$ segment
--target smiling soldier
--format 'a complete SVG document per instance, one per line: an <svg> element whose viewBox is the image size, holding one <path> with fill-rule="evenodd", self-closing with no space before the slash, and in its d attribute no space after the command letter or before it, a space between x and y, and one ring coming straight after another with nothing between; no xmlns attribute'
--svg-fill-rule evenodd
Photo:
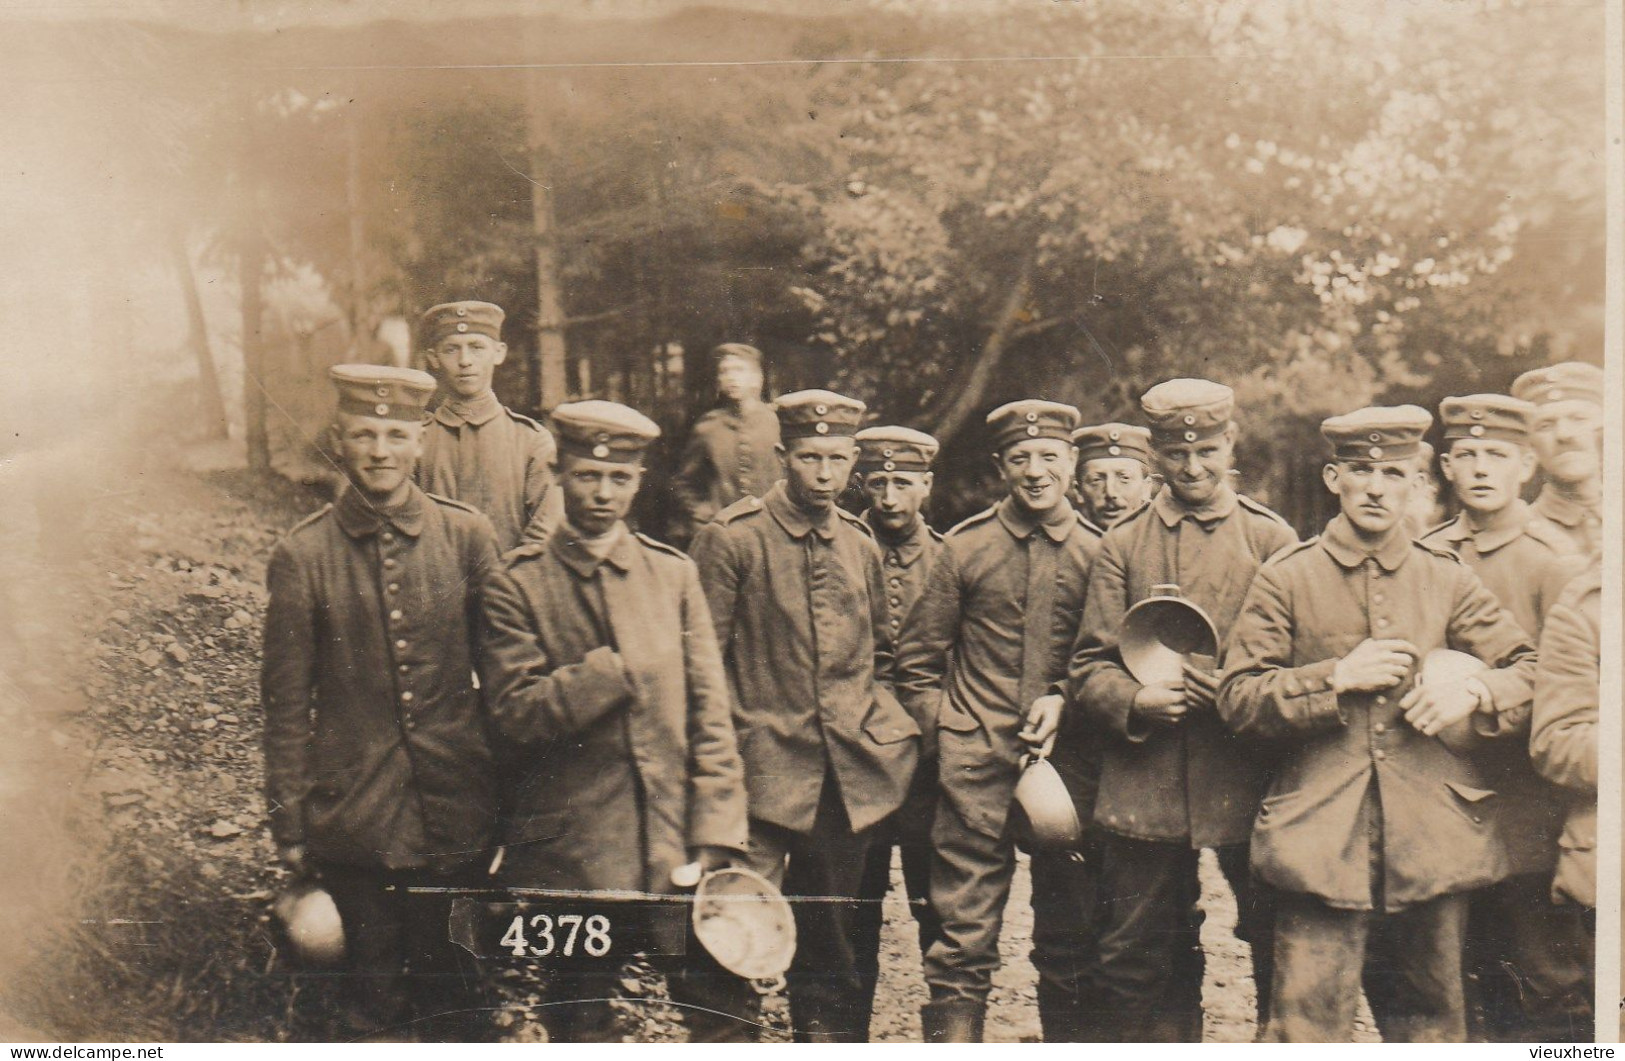
<svg viewBox="0 0 1625 1061"><path fill-rule="evenodd" d="M1237 936L1249 943L1262 1025L1270 985L1269 903L1249 874L1247 842L1266 776L1258 750L1228 732L1213 707L1218 676L1187 661L1183 680L1144 686L1128 672L1119 649L1119 635L1127 610L1171 584L1212 618L1221 646L1259 564L1297 539L1283 519L1229 486L1236 436L1231 388L1202 379L1174 379L1147 390L1140 405L1151 427L1152 458L1166 485L1151 501L1107 531L1096 560L1069 673L1069 700L1092 721L1102 759L1094 822L1102 831L1100 978L1105 1036L1120 1041L1199 1041L1203 1026L1198 857L1202 848L1212 848L1238 900Z"/></svg>
<svg viewBox="0 0 1625 1061"><path fill-rule="evenodd" d="M421 448L423 411L435 381L422 371L368 365L339 365L330 370L340 398L333 434L350 485L336 501L294 528L270 557L262 689L266 778L271 825L282 861L297 874L314 874L332 895L343 922L348 968L360 995L347 1012L357 1034L412 1034L404 1023L413 1017L452 1020L476 1014L466 987L475 982L465 954L448 940L449 895L443 889L480 883L495 806L492 763L473 675L477 588L496 559L490 522L467 505L423 493L410 477ZM483 1034L477 1025L416 1028L460 1039ZM442 889L434 894L408 893L415 887Z"/></svg>
<svg viewBox="0 0 1625 1061"><path fill-rule="evenodd" d="M1288 1042L1349 1041L1362 986L1384 1041L1447 1042L1466 1038L1461 963L1469 892L1505 877L1507 858L1493 823L1497 796L1472 758L1457 755L1438 735L1500 732L1529 709L1535 652L1528 638L1475 574L1452 554L1411 540L1403 524L1420 440L1432 417L1416 406L1365 409L1326 420L1321 428L1334 453L1322 476L1342 507L1321 536L1273 558L1260 569L1230 634L1218 706L1234 731L1270 741L1279 751L1268 796L1257 811L1251 851L1255 873L1276 890L1275 974L1268 1038ZM1469 653L1490 666L1476 675L1418 683L1416 666L1437 648Z"/></svg>
<svg viewBox="0 0 1625 1061"><path fill-rule="evenodd" d="M1511 395L1534 404L1529 437L1547 481L1532 506L1536 514L1556 525L1568 537L1576 554L1586 557L1600 547L1602 526L1602 418L1603 374L1598 366L1579 362L1565 362L1530 371L1515 379Z"/></svg>
<svg viewBox="0 0 1625 1061"><path fill-rule="evenodd" d="M494 369L506 360L507 345L500 340L504 311L487 302L467 301L437 305L424 313L420 327L429 367L439 376L444 398L426 425L423 456L418 469L418 483L426 490L465 502L488 516L496 531L499 550L505 552L524 540L544 541L559 518L559 501L550 491L556 442L544 426L501 405L492 388Z"/></svg>
<svg viewBox="0 0 1625 1061"><path fill-rule="evenodd" d="M509 773L502 882L522 888L668 893L672 870L693 860L709 871L742 856L746 839L745 798L722 666L695 564L678 551L629 530L623 522L642 481L644 452L660 428L633 409L601 400L559 405L552 416L561 438L559 472L565 519L548 543L526 543L508 555L506 570L493 574L484 593L483 671L493 723ZM689 934L667 941L684 959L660 959L694 1041L742 1041L755 1038L756 997L748 983L720 968ZM544 1020L556 1042L619 1041L609 1000L619 973L613 966L588 966L579 974L563 964L549 974L558 995Z"/></svg>

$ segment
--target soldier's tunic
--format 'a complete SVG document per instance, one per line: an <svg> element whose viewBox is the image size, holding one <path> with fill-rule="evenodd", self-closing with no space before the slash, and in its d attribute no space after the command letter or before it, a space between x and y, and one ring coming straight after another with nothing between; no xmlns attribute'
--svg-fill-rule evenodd
<svg viewBox="0 0 1625 1061"><path fill-rule="evenodd" d="M1496 668L1481 675L1499 717L1474 716L1472 726L1493 733L1529 702L1535 652L1524 633L1473 572L1452 555L1407 539L1401 529L1367 547L1340 514L1322 535L1267 562L1256 577L1228 640L1218 707L1236 732L1272 741L1280 750L1268 795L1256 813L1251 860L1260 879L1278 889L1277 976L1270 1035L1284 1041L1347 1041L1362 981L1385 1041L1460 1041L1465 1032L1459 958L1468 892L1504 878L1508 861L1491 820L1497 798L1476 763L1407 725L1399 706L1412 680L1379 693L1334 693L1329 682L1337 662L1366 638L1405 638L1424 655L1440 647L1470 653Z"/></svg>
<svg viewBox="0 0 1625 1061"><path fill-rule="evenodd" d="M540 424L501 405L493 392L469 401L445 400L426 422L416 481L427 491L460 500L488 516L496 532L499 552L505 552L525 541L544 541L563 516L559 493L551 490L557 448L550 432Z"/></svg>
<svg viewBox="0 0 1625 1061"><path fill-rule="evenodd" d="M1581 556L1589 555L1600 547L1602 530L1601 495L1590 505L1582 504L1561 495L1550 483L1542 488L1531 506L1534 514L1548 521L1566 536L1571 546L1570 551Z"/></svg>
<svg viewBox="0 0 1625 1061"><path fill-rule="evenodd" d="M1589 1020L1588 970L1579 963L1586 950L1584 926L1574 910L1553 906L1549 895L1566 801L1561 790L1537 775L1528 753L1528 717L1520 711L1483 751L1487 783L1500 795L1501 811L1494 820L1508 856L1508 879L1475 894L1471 901L1467 950L1464 959L1469 994L1485 1034L1495 1041L1569 1041L1576 1035L1575 1013ZM1517 499L1476 534L1463 515L1424 535L1422 542L1451 550L1470 566L1533 641L1538 639L1547 613L1581 561L1569 554L1571 539Z"/></svg>
<svg viewBox="0 0 1625 1061"><path fill-rule="evenodd" d="M528 888L672 892L670 874L700 845L745 850L747 833L743 775L731 721L731 706L707 605L694 563L676 550L618 527L616 541L601 553L585 547L566 521L547 543L527 543L510 554L506 569L493 574L485 588L482 674L500 757L506 764L503 883ZM743 1029L712 1010L748 1016L754 1010L748 985L724 972L690 939L685 959L664 961L695 1040L737 1036ZM592 1001L548 1009L581 1038L592 1038L609 1019L606 999L618 971L608 967L572 979L572 998Z"/></svg>
<svg viewBox="0 0 1625 1061"><path fill-rule="evenodd" d="M906 802L880 827L869 854L860 888L856 948L863 977L864 1007L856 1022L867 1027L879 974L879 949L887 895L890 889L893 848L900 850L905 890L916 925L922 955L939 934L938 921L929 904L930 830L936 802L936 765L934 760L919 763ZM897 541L888 540L866 512L864 518L880 547L885 578L887 624L893 641L900 640L902 624L923 591L925 581L942 546L943 538L922 519Z"/></svg>
<svg viewBox="0 0 1625 1061"><path fill-rule="evenodd" d="M1537 667L1531 751L1536 768L1546 777L1563 787L1568 798L1560 859L1552 889L1556 899L1596 907L1596 860L1600 644L1601 584L1600 559L1594 558L1592 564L1571 582L1550 614L1540 644L1540 659Z"/></svg>
<svg viewBox="0 0 1625 1061"><path fill-rule="evenodd" d="M1222 645L1254 574L1268 557L1297 541L1293 530L1269 509L1225 487L1202 510L1189 509L1169 489L1107 531L1101 542L1068 675L1069 701L1095 722L1102 760L1094 820L1106 834L1101 886L1107 923L1102 930L1100 965L1103 998L1124 1038L1198 1039L1201 1032L1201 961L1198 862L1199 849L1213 847L1239 901L1238 936L1252 944L1252 962L1261 1015L1266 1007L1270 981L1268 898L1250 882L1247 847L1254 817L1266 780L1266 762L1256 746L1233 735L1214 712L1194 712L1173 728L1152 729L1133 719L1132 704L1141 687L1122 664L1118 641L1124 615L1160 585L1174 584L1212 619Z"/></svg>
<svg viewBox="0 0 1625 1061"><path fill-rule="evenodd" d="M363 1006L378 1024L401 1018L406 1000L398 992L402 967L410 960L422 975L458 970L464 956L445 938L447 903L407 897L404 887L460 885L477 880L489 847L496 800L491 753L472 673L476 651L477 590L495 559L490 523L470 507L411 488L403 503L392 509L377 508L354 488L291 531L270 557L262 678L266 783L272 830L279 846L305 845L344 917L349 967L364 990ZM426 990L418 975L412 989Z"/></svg>
<svg viewBox="0 0 1625 1061"><path fill-rule="evenodd" d="M780 424L772 405L753 401L741 408L725 406L710 410L695 423L672 484L682 515L684 542L727 507L745 497L763 497L781 474L775 450L780 441Z"/></svg>
<svg viewBox="0 0 1625 1061"><path fill-rule="evenodd" d="M834 506L817 520L793 503L781 481L762 498L743 498L701 529L691 549L707 596L734 703L734 721L746 775L752 866L792 895L857 897L870 839L868 830L903 804L918 758L920 728L886 687L893 665L881 557L863 522ZM852 909L844 903L795 903L799 946L788 978L794 1026L834 1037L861 1038L868 1033L854 1022L862 987L853 946Z"/></svg>
<svg viewBox="0 0 1625 1061"><path fill-rule="evenodd" d="M1096 540L1070 505L1052 523L1036 524L1009 498L949 531L918 603L905 621L897 687L911 713L937 727L940 793L932 836L931 903L942 923L942 934L925 956L926 977L934 1001L984 1002L999 964L998 940L1016 857L1008 817L1024 746L1018 736L1031 703L1064 673L1067 647L1081 611ZM1092 793L1075 790L1074 798L1086 810Z"/></svg>

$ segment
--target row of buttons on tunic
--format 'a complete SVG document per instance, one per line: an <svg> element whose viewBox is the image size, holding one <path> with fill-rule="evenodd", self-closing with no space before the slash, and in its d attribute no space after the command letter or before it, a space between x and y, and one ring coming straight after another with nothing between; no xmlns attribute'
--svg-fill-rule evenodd
<svg viewBox="0 0 1625 1061"><path fill-rule="evenodd" d="M404 689L400 694L399 699L403 705L410 705L414 699L414 692ZM404 618L404 612L399 608L392 608L387 615L392 622L398 622ZM380 534L380 540L385 544L391 544L396 540L393 532L386 530ZM399 565L395 558L385 557L381 565L387 570L392 570ZM399 582L390 581L386 586L386 592L391 595L398 594L400 590ZM396 639L394 643L398 652L406 650L409 646L405 639ZM408 730L415 729L415 721L408 716L403 722L403 727ZM398 663L397 671L403 676L409 673L409 666L405 663Z"/></svg>

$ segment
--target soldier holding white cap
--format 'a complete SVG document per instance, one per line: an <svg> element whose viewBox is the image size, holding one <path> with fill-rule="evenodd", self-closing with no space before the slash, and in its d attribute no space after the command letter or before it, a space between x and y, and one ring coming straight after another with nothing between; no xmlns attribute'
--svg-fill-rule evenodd
<svg viewBox="0 0 1625 1061"><path fill-rule="evenodd" d="M1575 553L1585 557L1598 548L1601 540L1603 371L1595 365L1579 362L1565 362L1529 371L1513 382L1512 396L1533 403L1529 436L1547 481L1533 504L1536 514L1555 524L1570 539Z"/></svg>

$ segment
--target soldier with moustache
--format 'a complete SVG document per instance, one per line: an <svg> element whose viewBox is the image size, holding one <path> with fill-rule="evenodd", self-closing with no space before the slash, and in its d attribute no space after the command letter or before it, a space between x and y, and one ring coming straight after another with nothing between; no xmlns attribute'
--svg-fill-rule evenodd
<svg viewBox="0 0 1625 1061"><path fill-rule="evenodd" d="M903 805L919 758L920 724L903 709L888 686L894 661L884 564L866 523L835 505L852 472L864 403L828 391L812 390L782 396L776 404L784 438L776 453L784 477L763 496L740 499L700 530L692 545L725 663L748 794L750 867L780 887L796 912L797 950L787 976L793 1037L798 1041L863 1041L864 978L855 946L856 908L874 827Z"/></svg>
<svg viewBox="0 0 1625 1061"><path fill-rule="evenodd" d="M1453 554L1412 540L1404 524L1419 442L1432 417L1415 406L1364 409L1323 422L1332 457L1322 476L1342 509L1321 536L1273 558L1259 570L1228 639L1217 706L1235 732L1271 742L1278 751L1269 791L1258 810L1251 846L1254 871L1276 893L1275 980L1268 1029L1273 1042L1349 1041L1362 987L1385 1042L1463 1042L1466 1033L1461 965L1469 893L1504 878L1508 859L1493 822L1499 798L1472 757L1452 750L1505 729L1528 708L1535 658L1529 638L1473 572ZM1438 648L1471 654L1489 666L1475 675L1417 682L1418 665Z"/></svg>
<svg viewBox="0 0 1625 1061"><path fill-rule="evenodd" d="M1138 426L1113 422L1080 428L1072 437L1079 450L1077 482L1083 515L1102 533L1151 499L1158 482L1153 476L1149 429Z"/></svg>
<svg viewBox="0 0 1625 1061"><path fill-rule="evenodd" d="M1165 484L1155 498L1110 529L1100 543L1067 681L1071 709L1085 714L1098 742L1102 765L1093 821L1102 834L1099 972L1102 1036L1119 1041L1199 1041L1203 1024L1198 861L1201 849L1212 848L1238 900L1237 936L1250 944L1261 1027L1270 988L1270 903L1247 867L1252 818L1266 781L1266 762L1257 747L1229 732L1213 706L1218 676L1187 661L1183 680L1144 686L1127 671L1117 640L1127 611L1138 602L1174 586L1210 616L1222 645L1254 574L1266 559L1297 540L1284 520L1228 485L1237 433L1231 388L1203 379L1174 379L1147 390L1140 403L1150 426L1151 457Z"/></svg>
<svg viewBox="0 0 1625 1061"><path fill-rule="evenodd" d="M424 493L411 479L421 449L424 408L435 387L432 377L415 370L369 365L338 365L330 373L339 396L332 437L349 483L337 499L291 530L270 556L262 681L266 786L271 829L281 861L295 874L314 876L331 895L343 922L347 983L355 990L345 1014L355 1035L483 1038L469 957L449 940L450 890L483 881L496 803L493 761L473 672L477 651L477 591L496 558L491 522L465 504Z"/></svg>
<svg viewBox="0 0 1625 1061"><path fill-rule="evenodd" d="M859 452L855 475L869 505L862 515L883 555L888 632L894 642L900 639L902 623L918 599L941 546L942 537L925 522L922 511L929 500L932 484L931 465L939 447L931 435L901 426L872 426L856 433ZM939 934L939 922L929 903L930 831L935 808L937 782L935 761L920 761L905 804L877 828L860 889L855 945L863 978L863 1007L853 1023L867 1029L879 976L879 951L894 850L900 854L905 891L916 926L922 956Z"/></svg>
<svg viewBox="0 0 1625 1061"><path fill-rule="evenodd" d="M630 531L624 521L642 482L644 451L660 435L658 426L631 408L604 400L558 405L552 417L560 439L559 482L565 517L547 543L529 542L511 552L484 588L482 672L493 728L507 766L501 883L519 888L665 894L673 892L672 870L693 860L709 871L743 858L747 837L745 791L721 659L695 563L677 550ZM658 958L694 1041L751 1041L759 1030L757 997L748 983L721 968L687 931L668 941L670 957ZM549 972L554 996L543 1015L554 1042L620 1041L610 1004L619 974L613 967L591 966L575 975L567 964Z"/></svg>
<svg viewBox="0 0 1625 1061"><path fill-rule="evenodd" d="M545 541L561 511L559 497L550 490L557 445L544 426L500 404L492 387L495 368L506 360L507 346L500 340L504 311L494 304L474 300L440 304L425 312L419 325L429 367L438 375L444 397L426 424L423 456L418 466L417 481L424 490L462 501L488 516L496 531L499 551L506 552L524 541Z"/></svg>
<svg viewBox="0 0 1625 1061"><path fill-rule="evenodd" d="M694 425L672 483L681 515L674 530L680 545L690 542L697 530L730 505L746 496L763 497L779 477L779 463L774 454L780 440L779 422L772 406L763 401L762 353L751 345L730 342L719 345L712 352L721 404L705 413Z"/></svg>
<svg viewBox="0 0 1625 1061"><path fill-rule="evenodd" d="M1565 803L1562 791L1537 775L1528 755L1528 716L1506 717L1509 724L1484 750L1487 777L1503 808L1495 820L1509 860L1507 879L1471 896L1465 962L1470 1020L1490 1041L1570 1041L1589 1032L1591 1002L1583 960L1587 951L1583 924L1575 908L1555 905L1549 897ZM1471 568L1532 639L1538 641L1546 614L1577 568L1565 533L1533 512L1518 494L1536 471L1536 460L1527 440L1533 405L1508 396L1485 394L1446 398L1439 408L1444 431L1441 469L1462 509L1457 517L1423 536L1422 542L1454 552Z"/></svg>
<svg viewBox="0 0 1625 1061"><path fill-rule="evenodd" d="M1077 459L1071 437L1080 417L1074 407L1028 399L1006 405L988 414L996 466L1008 492L1003 502L950 530L920 599L906 620L898 668L898 692L938 745L940 793L932 833L931 905L941 920L941 934L925 954L925 975L931 998L921 1013L926 1041L981 1042L988 997L1000 958L998 944L1017 856L1010 807L1024 756L1049 756L1062 714L1063 698L1046 692L1064 673L1066 654L1082 605L1096 538L1066 497ZM1086 789L1070 793L1085 812L1092 793Z"/></svg>
<svg viewBox="0 0 1625 1061"><path fill-rule="evenodd" d="M1511 395L1535 405L1528 434L1546 481L1532 505L1535 514L1555 525L1570 541L1573 553L1585 557L1600 548L1602 528L1602 404L1604 379L1601 367L1579 362L1565 362L1526 372L1514 381Z"/></svg>

